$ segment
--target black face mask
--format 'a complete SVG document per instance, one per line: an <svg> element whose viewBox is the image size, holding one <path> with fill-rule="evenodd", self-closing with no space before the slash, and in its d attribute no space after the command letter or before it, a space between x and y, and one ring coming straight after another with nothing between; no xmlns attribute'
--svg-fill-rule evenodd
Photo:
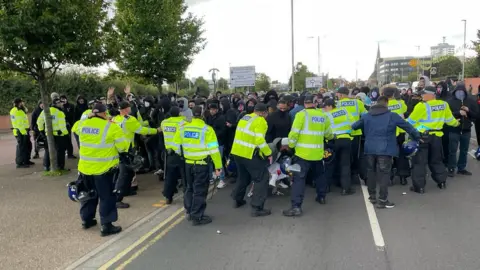
<svg viewBox="0 0 480 270"><path fill-rule="evenodd" d="M254 112L254 106L247 106L246 112L249 114Z"/></svg>

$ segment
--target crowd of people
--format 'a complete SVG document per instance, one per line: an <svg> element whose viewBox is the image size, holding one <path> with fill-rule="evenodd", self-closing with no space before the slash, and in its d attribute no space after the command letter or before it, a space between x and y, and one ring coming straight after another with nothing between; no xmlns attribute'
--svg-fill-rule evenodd
<svg viewBox="0 0 480 270"><path fill-rule="evenodd" d="M163 194L168 205L172 203L174 194L183 189L185 210L193 225L209 224L213 219L204 214L209 183L220 189L230 184L235 185L232 194L235 209L246 205L245 196L250 185L252 217L270 215L271 211L264 208L269 192L269 179L273 176L267 169L273 164L272 149L278 146L278 138L288 138L288 144L280 146L279 152L290 157L292 164L298 164L301 169L281 185L290 188L292 207L283 211L284 216L301 216L306 183L316 188L316 202L326 204L326 195L337 187L342 195L347 196L355 193L354 184L367 183L371 201L379 208L392 208L396 205L388 200L388 186L398 184L407 185L410 177L411 190L421 194L425 193L427 164L432 178L440 189L445 189L447 177L472 174L467 169L467 158L472 126L478 131L480 127L480 99L470 95L462 82L430 82L427 77L422 77L416 89L397 89L395 85L385 85L381 89L365 87L350 89L342 87L334 91L321 90L317 93L278 93L272 90L264 94L255 92L226 94L217 92L209 96L180 97L173 93L155 96L136 97L127 85L123 94L116 94L113 88L108 89L106 96L88 100L78 95L75 105L70 103L68 97L52 92L50 109L58 169L65 170L65 157L74 159L72 133L79 148L79 179L72 185L78 190L96 191L81 200L81 218L85 229L96 225L95 212L99 201L102 235L118 233L122 228L111 224L117 220L117 208L128 208L130 204L123 202L125 196L136 195L138 187L135 174L153 172L165 181ZM13 132L18 141L16 161L17 168L31 167L31 151L35 151L32 159L39 158L39 147L45 147L43 165L46 171L50 169L43 102L39 101L28 122L27 110L21 98L16 98L11 114ZM29 130L33 132L34 147L32 147ZM377 199L377 181L381 187Z"/></svg>

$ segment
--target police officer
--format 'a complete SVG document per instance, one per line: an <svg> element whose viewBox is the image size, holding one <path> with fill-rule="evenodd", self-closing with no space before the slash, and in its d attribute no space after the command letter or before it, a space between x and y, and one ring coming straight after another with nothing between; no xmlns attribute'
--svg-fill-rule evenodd
<svg viewBox="0 0 480 270"><path fill-rule="evenodd" d="M85 120L95 115L92 112L93 107L97 104L95 103L99 103L100 102L96 99L92 100L91 99L88 103L89 109L85 110L82 114L80 120Z"/></svg>
<svg viewBox="0 0 480 270"><path fill-rule="evenodd" d="M206 200L208 192L209 180L209 166L212 161L216 170L216 175L219 176L222 168L222 163L215 131L201 119L203 110L201 106L195 106L193 110L193 118L191 122L187 122L179 128L179 132L175 132L173 148L184 158L185 164L185 171L186 187L184 197L184 206L189 219L194 226L207 224L212 222L212 218L204 214L206 207Z"/></svg>
<svg viewBox="0 0 480 270"><path fill-rule="evenodd" d="M354 119L345 108L337 108L334 99L327 99L324 104L324 110L329 121L333 133L336 137L334 140L328 141L328 145L332 147L335 155L333 160L328 164L326 164L326 174L327 182L330 186L333 181L334 172L338 172L340 179L340 185L342 189L341 195L350 195L355 193L354 189L351 188L350 162L351 156L351 147L352 135L351 137L352 130L351 126L354 122Z"/></svg>
<svg viewBox="0 0 480 270"><path fill-rule="evenodd" d="M182 158L175 151L179 146L174 143L174 135L185 122L185 117L180 116L180 109L175 106L169 110L170 117L162 121L161 128L163 132L164 142L166 150L165 172L164 187L163 194L166 199L166 204L171 204L173 200L173 196L176 192L177 188L178 176L181 176L183 183L183 187L185 190L185 176L184 174L185 164Z"/></svg>
<svg viewBox="0 0 480 270"><path fill-rule="evenodd" d="M50 113L52 118L52 124L54 140L54 145L57 155L57 165L59 170L65 170L65 155L66 147L64 138L68 133L65 116L64 112L62 110L63 104L59 98L55 98L53 101L53 105L50 109ZM50 170L50 160L48 148L49 147L45 132L46 128L46 123L44 111L42 111L37 120L38 128L42 135L45 139L45 152L43 162L45 172Z"/></svg>
<svg viewBox="0 0 480 270"><path fill-rule="evenodd" d="M295 155L291 163L299 164L301 168L300 172L294 174L294 176L291 193L291 208L283 211L283 216L298 216L302 215L302 206L305 189L305 182L307 174L311 169L316 185L316 201L321 204L326 204L327 183L324 173L323 155L324 157L324 139L330 140L334 139L329 119L322 111L315 108L314 99L313 95L306 95L304 102L305 109L296 114L292 127L288 137L289 141L289 147L295 149Z"/></svg>
<svg viewBox="0 0 480 270"><path fill-rule="evenodd" d="M357 99L352 99L348 97L349 91L347 87L340 87L336 94L338 101L337 106L339 109L344 108L351 114L355 121L359 120L361 115L367 113L363 102ZM352 154L351 167L352 183L360 183L358 178L360 171L360 147L362 132L361 130L352 130L351 136L353 137L352 142Z"/></svg>
<svg viewBox="0 0 480 270"><path fill-rule="evenodd" d="M94 106L92 112L94 116L83 121L77 121L72 129L79 137L81 146L79 156L78 170L82 180L88 186L96 191L97 197L81 203L80 214L82 221L82 228L87 229L98 224L95 218L97 206L99 204L99 210L101 226L101 236L106 236L118 233L123 229L119 226L114 226L112 223L117 221L118 215L116 204L116 197L114 193L114 179L120 160L128 151L129 143L120 127L107 120L106 111L107 109L105 105L99 103Z"/></svg>
<svg viewBox="0 0 480 270"><path fill-rule="evenodd" d="M22 99L17 97L14 101L14 107L10 111L10 116L13 133L17 141L16 156L16 160L15 160L17 168L27 168L31 165L34 165L34 163L30 161L30 154L32 150L32 145L30 140L29 131L29 123L27 115L27 110Z"/></svg>
<svg viewBox="0 0 480 270"><path fill-rule="evenodd" d="M239 120L235 134L231 155L233 155L237 168L238 178L235 189L233 190L232 197L234 200L234 208L239 208L247 203L244 199L247 187L253 182L253 195L251 201L252 210L251 215L254 217L271 215L271 210L264 209L264 205L268 194L268 185L269 177L268 166L272 163L271 150L265 141L265 137L268 127L265 119L268 114L267 104L259 103L255 107L253 113L245 115Z"/></svg>
<svg viewBox="0 0 480 270"><path fill-rule="evenodd" d="M129 151L132 151L135 146L134 139L135 134L146 135L154 135L161 131L161 129L148 128L141 125L139 121L135 117L130 115L131 109L130 103L126 101L123 101L119 103L120 115L115 116L111 121L118 125L122 129L129 144ZM132 183L135 177L135 171L131 168L122 163L121 163L119 167L119 173L116 185L116 191L118 195L117 200L117 208L128 208L131 206L129 204L122 202L124 197L128 195L133 195L131 189Z"/></svg>
<svg viewBox="0 0 480 270"><path fill-rule="evenodd" d="M442 137L443 135L442 129L444 124L455 127L459 125L459 121L454 118L447 102L440 100L436 100L435 96L436 90L434 86L426 86L421 93L423 101L417 104L407 120L411 124L422 134L422 140L418 151L413 158L412 171L412 185L411 190L418 193L423 194L426 182L426 165L428 164L431 171L432 178L440 189L445 189L447 174L443 159Z"/></svg>
<svg viewBox="0 0 480 270"><path fill-rule="evenodd" d="M396 85L388 85L383 88L383 92L382 94L388 98L388 109L393 112L397 113L400 117L404 118L404 115L407 111L407 106L403 100L399 100L395 98L396 93L399 92ZM396 169L396 173L400 178L400 185L407 185L407 179L410 175L410 166L408 160L405 156L403 151L399 151L399 155L398 158L394 158L394 166ZM396 136L397 134L397 142L399 149L405 141L405 136L406 132L404 130L397 127ZM391 182L392 186L394 183L394 179L395 175L396 174L392 173Z"/></svg>

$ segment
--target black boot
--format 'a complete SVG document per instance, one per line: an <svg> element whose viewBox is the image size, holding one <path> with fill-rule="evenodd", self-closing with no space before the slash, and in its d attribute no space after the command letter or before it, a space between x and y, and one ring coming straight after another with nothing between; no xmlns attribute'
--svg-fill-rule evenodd
<svg viewBox="0 0 480 270"><path fill-rule="evenodd" d="M122 231L122 227L118 226L115 226L111 223L106 223L108 224L103 224L101 228L101 236L103 237L119 233Z"/></svg>
<svg viewBox="0 0 480 270"><path fill-rule="evenodd" d="M400 184L403 185L407 185L408 183L407 178L405 177L400 177Z"/></svg>
<svg viewBox="0 0 480 270"><path fill-rule="evenodd" d="M116 205L117 208L120 209L125 209L130 207L131 206L127 203L121 202L117 202Z"/></svg>
<svg viewBox="0 0 480 270"><path fill-rule="evenodd" d="M302 211L301 208L296 207L292 207L292 208L286 210L282 210L284 211L282 212L284 216L291 217L300 216L302 215Z"/></svg>
<svg viewBox="0 0 480 270"><path fill-rule="evenodd" d="M446 183L444 182L437 184L438 188L441 189L446 189Z"/></svg>
<svg viewBox="0 0 480 270"><path fill-rule="evenodd" d="M373 204L376 204L377 202L377 200L375 196L374 195L372 196L373 195L369 196L368 200Z"/></svg>
<svg viewBox="0 0 480 270"><path fill-rule="evenodd" d="M97 225L97 220L93 219L92 220L84 221L82 223L82 228L84 229L88 229L92 227Z"/></svg>
<svg viewBox="0 0 480 270"><path fill-rule="evenodd" d="M212 218L206 215L202 216L202 217L198 219L193 219L192 217L192 225L195 226L204 225L208 224L212 222Z"/></svg>
<svg viewBox="0 0 480 270"><path fill-rule="evenodd" d="M31 158L34 159L39 159L40 157L39 158L39 153L37 153Z"/></svg>
<svg viewBox="0 0 480 270"><path fill-rule="evenodd" d="M271 215L271 210L267 209L261 209L253 208L251 214L252 217L261 217Z"/></svg>
<svg viewBox="0 0 480 270"><path fill-rule="evenodd" d="M171 205L173 201L173 199L166 199L166 205Z"/></svg>
<svg viewBox="0 0 480 270"><path fill-rule="evenodd" d="M423 194L425 193L425 189L423 188L419 188L411 186L410 189L410 191L417 192L415 193Z"/></svg>
<svg viewBox="0 0 480 270"><path fill-rule="evenodd" d="M246 204L247 202L245 200L237 201L235 199L233 206L233 208L239 208Z"/></svg>
<svg viewBox="0 0 480 270"><path fill-rule="evenodd" d="M317 198L314 200L320 204L326 204L326 200L325 197L320 197L322 198Z"/></svg>
<svg viewBox="0 0 480 270"><path fill-rule="evenodd" d="M342 196L345 196L355 194L355 190L350 188L351 189L343 189L341 193Z"/></svg>

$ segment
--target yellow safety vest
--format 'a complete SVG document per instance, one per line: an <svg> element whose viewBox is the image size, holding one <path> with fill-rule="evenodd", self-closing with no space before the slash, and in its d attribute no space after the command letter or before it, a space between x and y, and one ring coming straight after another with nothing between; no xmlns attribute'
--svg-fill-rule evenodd
<svg viewBox="0 0 480 270"><path fill-rule="evenodd" d="M161 126L162 132L163 130L164 141L166 149L171 149L175 151L179 146L174 144L174 137L176 132L179 131L179 127L183 125L185 121L183 116L178 116L176 117L171 117L162 121Z"/></svg>
<svg viewBox="0 0 480 270"><path fill-rule="evenodd" d="M119 165L119 153L127 152L129 147L129 142L125 137L123 132L118 126L111 122L98 117L94 117L81 121L77 121L71 130L78 135L80 143L79 156L78 171L86 175L100 175Z"/></svg>
<svg viewBox="0 0 480 270"><path fill-rule="evenodd" d="M357 99L344 98L338 101L337 102L337 108L344 108L350 113L356 122L360 119L361 115L367 113L363 102ZM353 136L362 135L362 133L361 129L357 130L353 130L351 135Z"/></svg>
<svg viewBox="0 0 480 270"><path fill-rule="evenodd" d="M27 135L27 131L29 128L29 123L27 115L24 110L18 109L17 107L13 107L10 111L10 117L11 123L13 130L13 135L15 136L19 136L18 132L19 130L21 135Z"/></svg>
<svg viewBox="0 0 480 270"><path fill-rule="evenodd" d="M407 109L407 107L404 101L403 100L399 101L401 100L390 99L388 102L388 109L392 112L397 113L400 117L404 118L404 114L406 113ZM397 127L396 131L396 135L397 137L400 133L404 133L406 132L402 129Z"/></svg>
<svg viewBox="0 0 480 270"><path fill-rule="evenodd" d="M303 159L311 161L318 161L323 159L324 153L324 137L328 140L333 139L333 134L331 128L330 121L326 118L328 118L321 110L311 109L305 109L296 114L291 130L288 136L290 148L295 148L295 155Z"/></svg>
<svg viewBox="0 0 480 270"><path fill-rule="evenodd" d="M232 146L231 154L248 159L252 159L255 149L257 148L260 150L260 154L264 157L269 156L273 153L270 148L265 141L265 137L268 127L266 120L262 117L259 116L254 113L246 115L242 117L238 123L235 134L233 148Z"/></svg>
<svg viewBox="0 0 480 270"><path fill-rule="evenodd" d="M325 114L329 118L331 129L332 129L332 133L336 135L336 138L345 138L354 139L351 135L352 131L351 125L356 121L354 119L345 108L336 108Z"/></svg>
<svg viewBox="0 0 480 270"><path fill-rule="evenodd" d="M68 131L66 127L66 123L65 116L64 112L54 107L50 107L50 112L52 119L53 136L64 136L68 135ZM43 131L46 130L46 121L44 111L42 111L37 120L37 124L39 131Z"/></svg>
<svg viewBox="0 0 480 270"><path fill-rule="evenodd" d="M183 155L184 159L187 164L194 164L207 165L206 158L210 156L214 164L215 169L222 169L222 162L217 139L215 132L212 127L208 126L204 121L198 118L194 118L191 123L187 122L182 126L179 127L179 131L175 133L173 149L179 154Z"/></svg>
<svg viewBox="0 0 480 270"><path fill-rule="evenodd" d="M123 116L119 115L116 116L111 120L118 125L123 131L127 139L131 144L133 148L134 144L134 138L135 134L146 135L153 135L157 134L157 129L144 127L140 123L136 118L130 115Z"/></svg>
<svg viewBox="0 0 480 270"><path fill-rule="evenodd" d="M442 138L443 134L442 129L444 124L455 127L459 125L459 121L454 118L452 113L447 102L440 100L432 100L425 102L421 102L417 104L407 120L411 124L421 133L427 131L431 134Z"/></svg>

